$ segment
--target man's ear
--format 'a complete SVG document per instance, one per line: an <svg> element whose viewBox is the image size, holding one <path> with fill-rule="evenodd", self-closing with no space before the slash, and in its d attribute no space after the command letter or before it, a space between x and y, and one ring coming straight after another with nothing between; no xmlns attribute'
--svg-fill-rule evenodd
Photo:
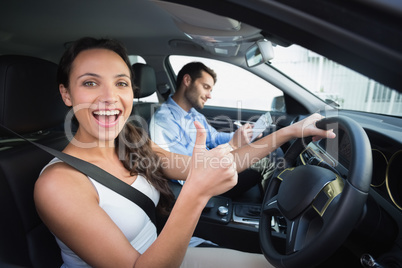
<svg viewBox="0 0 402 268"><path fill-rule="evenodd" d="M63 84L60 84L59 86L59 90L62 98L66 106L71 107L72 105L72 103L70 95L67 89L68 88L65 88Z"/></svg>
<svg viewBox="0 0 402 268"><path fill-rule="evenodd" d="M183 77L183 79L182 83L187 87L191 84L192 80L191 81L191 76L189 74L185 74Z"/></svg>

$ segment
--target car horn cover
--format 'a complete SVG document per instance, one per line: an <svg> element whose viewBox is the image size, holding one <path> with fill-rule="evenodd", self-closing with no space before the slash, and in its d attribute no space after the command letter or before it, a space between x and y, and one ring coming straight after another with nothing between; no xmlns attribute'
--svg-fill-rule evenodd
<svg viewBox="0 0 402 268"><path fill-rule="evenodd" d="M336 179L336 175L331 171L321 167L308 165L310 166L297 166L299 167L284 170L278 177L282 182L278 194L278 206L285 217L291 220L296 217L312 204L315 198L328 183Z"/></svg>

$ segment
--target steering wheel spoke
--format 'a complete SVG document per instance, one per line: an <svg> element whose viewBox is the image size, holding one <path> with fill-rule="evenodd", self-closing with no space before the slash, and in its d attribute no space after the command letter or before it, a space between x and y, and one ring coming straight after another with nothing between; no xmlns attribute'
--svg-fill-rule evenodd
<svg viewBox="0 0 402 268"><path fill-rule="evenodd" d="M278 214L278 211L280 214L280 208L279 210L277 196L274 196L269 200L264 203L262 209L262 213L268 214L271 215Z"/></svg>
<svg viewBox="0 0 402 268"><path fill-rule="evenodd" d="M288 255L296 252L299 251L304 243L306 235L306 225L301 218L298 218L292 221L290 220L286 220L287 222L287 227L286 246L286 254Z"/></svg>
<svg viewBox="0 0 402 268"><path fill-rule="evenodd" d="M311 207L299 216L292 220L286 219L287 225L286 248L286 255L292 254L300 250L304 247L319 233L322 228L322 221L319 215Z"/></svg>
<svg viewBox="0 0 402 268"><path fill-rule="evenodd" d="M325 210L321 215L322 221L323 221L323 225L325 226L331 222L332 217L334 214L338 206L338 198L331 200L328 205L326 209Z"/></svg>

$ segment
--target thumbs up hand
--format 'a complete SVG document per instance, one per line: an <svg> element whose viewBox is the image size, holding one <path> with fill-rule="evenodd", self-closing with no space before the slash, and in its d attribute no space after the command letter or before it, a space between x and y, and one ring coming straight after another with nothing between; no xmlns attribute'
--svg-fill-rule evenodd
<svg viewBox="0 0 402 268"><path fill-rule="evenodd" d="M227 144L219 146L211 150L206 150L206 131L202 125L195 120L194 124L197 130L196 140L191 161L191 165L189 174L185 184L184 183L185 188L191 187L194 194L198 192L200 194L206 197L210 197L221 194L231 189L235 185L237 184L237 179L238 175L236 169L236 164L233 156L230 152L230 148Z"/></svg>

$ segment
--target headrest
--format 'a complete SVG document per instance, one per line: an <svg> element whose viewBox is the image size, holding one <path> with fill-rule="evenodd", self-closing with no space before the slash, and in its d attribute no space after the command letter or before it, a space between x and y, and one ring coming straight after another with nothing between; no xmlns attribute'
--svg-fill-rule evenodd
<svg viewBox="0 0 402 268"><path fill-rule="evenodd" d="M134 97L137 98L143 98L151 95L155 92L157 87L156 82L156 77L154 69L149 65L141 63L136 63L131 67L133 68L134 76L134 83L138 88L138 89L134 91Z"/></svg>
<svg viewBox="0 0 402 268"><path fill-rule="evenodd" d="M0 58L0 123L18 133L31 133L50 128L58 125L62 123L68 109L63 102L61 98L56 80L57 66L55 63L37 58L27 56L7 55L2 55ZM9 134L0 129L0 136L9 136Z"/></svg>

